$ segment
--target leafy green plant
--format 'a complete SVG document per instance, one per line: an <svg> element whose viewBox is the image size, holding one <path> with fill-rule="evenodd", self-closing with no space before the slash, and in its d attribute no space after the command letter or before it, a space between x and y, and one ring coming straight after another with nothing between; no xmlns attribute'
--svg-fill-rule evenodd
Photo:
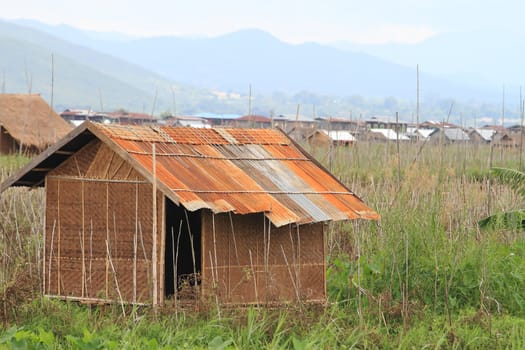
<svg viewBox="0 0 525 350"><path fill-rule="evenodd" d="M519 209L517 210L507 211L494 214L483 219L479 223L481 228L524 229L525 227L525 209ZM492 168L492 169L493 174L504 183L510 185L513 191L517 194L525 201L525 173L515 169L496 167Z"/></svg>

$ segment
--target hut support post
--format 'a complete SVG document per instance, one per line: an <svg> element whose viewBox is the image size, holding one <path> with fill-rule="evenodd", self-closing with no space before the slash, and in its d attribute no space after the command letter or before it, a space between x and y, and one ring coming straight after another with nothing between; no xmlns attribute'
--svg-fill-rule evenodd
<svg viewBox="0 0 525 350"><path fill-rule="evenodd" d="M157 188L156 183L156 145L154 142L152 145L153 171L152 200L152 215L153 219L152 236L152 272L153 294L153 298L152 303L156 312L158 300L157 271L157 207L156 192Z"/></svg>
<svg viewBox="0 0 525 350"><path fill-rule="evenodd" d="M136 303L137 301L137 263L138 229L138 182L135 187L135 230L133 238L133 302Z"/></svg>
<svg viewBox="0 0 525 350"><path fill-rule="evenodd" d="M44 214L43 233L43 244L42 251L43 253L41 259L39 256L39 262L41 261L42 267L41 265L42 281L42 291L41 289L42 294L45 294L46 278L46 268L45 270L46 262L46 241L47 237L46 236L47 216L45 213L47 213L47 201L45 201L44 208ZM45 187L47 190L47 178L43 181L45 181ZM0 141L0 149L1 147L1 139ZM38 249L38 254L40 251L40 249ZM1 279L5 281L5 278ZM0 133L1 135L1 131L0 129ZM6 271L5 269L2 271Z"/></svg>
<svg viewBox="0 0 525 350"><path fill-rule="evenodd" d="M106 182L106 241L109 247L109 245L110 234L109 231L109 182ZM106 300L109 300L109 248L106 250L105 273L105 290Z"/></svg>
<svg viewBox="0 0 525 350"><path fill-rule="evenodd" d="M60 281L61 277L61 227L60 204L60 180L58 180L57 185L58 190L57 191L57 208L58 226L57 249L57 294L61 296L61 285Z"/></svg>
<svg viewBox="0 0 525 350"><path fill-rule="evenodd" d="M93 253L93 222L91 217L90 222L90 231L89 252L90 256L89 261L89 289L92 290L92 284L93 278L92 273Z"/></svg>
<svg viewBox="0 0 525 350"><path fill-rule="evenodd" d="M164 223L161 225L160 236L161 240L160 245L160 261L162 265L160 272L160 285L159 302L162 306L165 301L165 265L166 243L166 224L165 226L166 220L166 200L164 196L162 196L161 211L161 223Z"/></svg>
<svg viewBox="0 0 525 350"><path fill-rule="evenodd" d="M81 218L82 222L81 241L81 247L82 269L82 283L81 281L82 289L81 296L83 297L87 296L86 272L85 255L85 209L84 186L84 181L81 181Z"/></svg>

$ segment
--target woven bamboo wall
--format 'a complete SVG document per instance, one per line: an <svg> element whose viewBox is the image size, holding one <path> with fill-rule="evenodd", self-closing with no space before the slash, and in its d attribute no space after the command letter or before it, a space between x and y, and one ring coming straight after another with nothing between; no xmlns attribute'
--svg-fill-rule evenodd
<svg viewBox="0 0 525 350"><path fill-rule="evenodd" d="M64 296L89 300L108 300L149 303L152 299L152 270L151 266L152 250L152 185L146 182L125 162L106 146L97 141L88 145L48 175L46 179L46 237L44 265L45 295ZM158 222L159 237L162 230L162 222L163 196L157 194ZM161 240L158 238L157 254L160 258ZM158 287L160 290L162 278L158 277Z"/></svg>
<svg viewBox="0 0 525 350"><path fill-rule="evenodd" d="M218 294L220 302L231 303L263 303L303 301L318 301L322 302L326 301L325 280L324 239L324 225L320 223L296 227L292 225L279 228L273 226L269 227L269 223L262 214L247 215L213 214L206 210L203 214L202 271L202 280L203 296L208 297Z"/></svg>

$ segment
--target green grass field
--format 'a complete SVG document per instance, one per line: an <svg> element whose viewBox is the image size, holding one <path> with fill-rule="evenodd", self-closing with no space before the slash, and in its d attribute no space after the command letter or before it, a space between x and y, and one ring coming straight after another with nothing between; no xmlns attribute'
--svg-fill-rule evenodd
<svg viewBox="0 0 525 350"><path fill-rule="evenodd" d="M155 348L246 349L261 348L282 349L338 349L342 348L427 349L504 349L525 348L525 237L523 232L503 230L480 231L476 223L490 213L523 207L522 199L509 188L490 179L490 165L522 169L520 149L492 149L486 145L404 145L360 143L350 148L309 149L318 159L383 217L380 222L352 222L331 224L327 240L328 261L327 284L330 304L326 306L297 305L278 308L233 308L177 309L168 304L155 315L149 308L128 308L125 317L119 305L90 306L41 298L39 264L42 233L43 194L41 190L10 189L0 196L0 320L0 348L71 348L88 349ZM0 174L4 179L27 160L22 158L0 157Z"/></svg>

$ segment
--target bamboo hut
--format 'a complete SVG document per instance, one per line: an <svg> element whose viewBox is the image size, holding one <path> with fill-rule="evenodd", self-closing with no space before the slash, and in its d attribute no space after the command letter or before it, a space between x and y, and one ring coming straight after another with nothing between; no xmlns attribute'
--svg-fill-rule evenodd
<svg viewBox="0 0 525 350"><path fill-rule="evenodd" d="M0 154L9 154L19 152L27 154L35 154L42 151L60 139L73 128L65 121L37 94L0 94Z"/></svg>
<svg viewBox="0 0 525 350"><path fill-rule="evenodd" d="M42 265L44 293L49 296L92 302L120 301L133 303L162 304L169 298L182 298L186 286L190 286L200 300L210 299L219 303L261 304L300 301L322 302L326 301L325 231L327 222L356 219L380 219L376 213L281 131L270 129L200 129L179 127L105 125L86 121L0 185L0 192L12 186L44 186L46 195L45 240Z"/></svg>

